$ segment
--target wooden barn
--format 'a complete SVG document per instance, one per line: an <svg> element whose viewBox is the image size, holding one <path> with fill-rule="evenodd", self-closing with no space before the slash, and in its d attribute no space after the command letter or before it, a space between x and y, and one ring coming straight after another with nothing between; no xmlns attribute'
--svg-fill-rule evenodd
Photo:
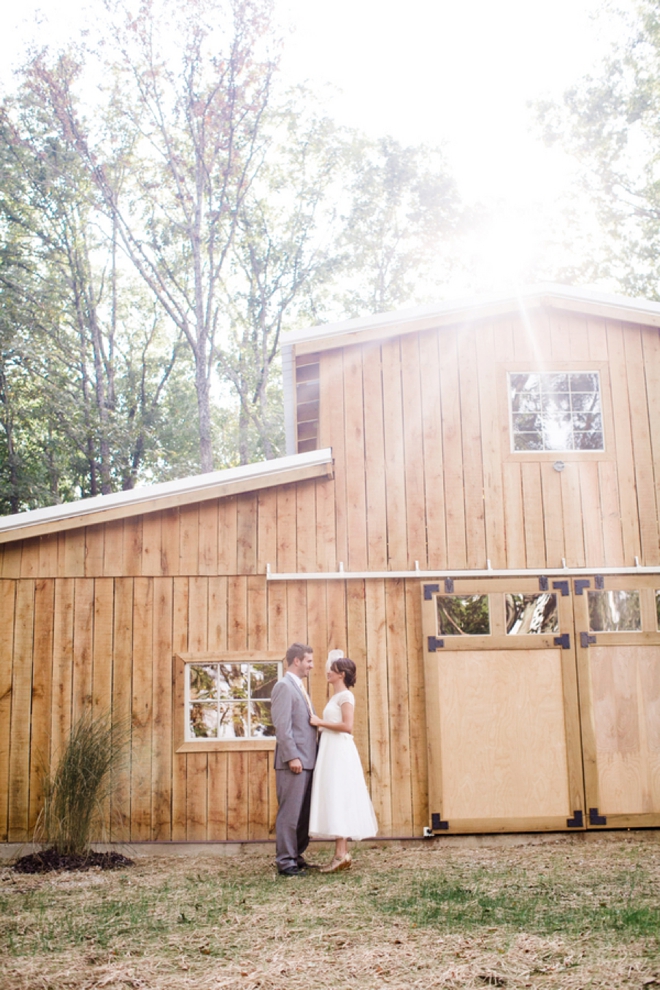
<svg viewBox="0 0 660 990"><path fill-rule="evenodd" d="M131 747L100 837L121 842L269 839L276 811L269 695L291 641L310 642L317 660L309 688L318 711L325 703L324 661L329 648L342 647L358 664L356 737L383 836L660 826L660 304L547 285L510 297L437 305L289 333L283 351L289 455L277 460L0 519L0 840L19 843L31 837L40 807L40 768L45 756L58 752L74 719L89 705L132 719Z"/></svg>

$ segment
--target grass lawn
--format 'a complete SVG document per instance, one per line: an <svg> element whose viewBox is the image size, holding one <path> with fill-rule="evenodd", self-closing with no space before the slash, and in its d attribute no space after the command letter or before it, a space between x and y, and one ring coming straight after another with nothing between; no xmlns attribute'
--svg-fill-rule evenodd
<svg viewBox="0 0 660 990"><path fill-rule="evenodd" d="M85 990L123 988L262 990L379 990L383 988L586 988L660 990L660 845L657 834L623 833L586 842L574 836L538 845L457 847L438 840L414 847L355 848L353 870L341 874L284 879L276 877L269 852L258 847L244 855L227 858L159 858L138 860L134 868L114 873L97 872L27 876L0 869L0 985L3 990Z"/></svg>

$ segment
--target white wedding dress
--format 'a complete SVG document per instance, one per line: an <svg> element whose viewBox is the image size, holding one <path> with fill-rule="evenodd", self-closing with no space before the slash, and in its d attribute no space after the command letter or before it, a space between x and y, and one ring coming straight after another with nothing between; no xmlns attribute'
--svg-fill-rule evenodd
<svg viewBox="0 0 660 990"><path fill-rule="evenodd" d="M322 729L319 749L313 777L309 831L311 837L324 839L347 838L358 840L376 835L378 826L370 797L366 785L359 755L352 735L327 729ZM350 690L342 690L331 697L323 712L323 720L338 723L342 721L341 704L348 702L354 706L354 698Z"/></svg>

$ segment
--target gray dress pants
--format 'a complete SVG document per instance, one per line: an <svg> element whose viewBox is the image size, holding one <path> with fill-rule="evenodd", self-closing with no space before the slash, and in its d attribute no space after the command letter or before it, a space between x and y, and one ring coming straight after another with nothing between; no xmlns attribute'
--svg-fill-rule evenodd
<svg viewBox="0 0 660 990"><path fill-rule="evenodd" d="M297 775L288 769L276 770L276 789L279 808L276 821L276 862L278 870L296 867L309 843L309 821L313 770L304 770Z"/></svg>

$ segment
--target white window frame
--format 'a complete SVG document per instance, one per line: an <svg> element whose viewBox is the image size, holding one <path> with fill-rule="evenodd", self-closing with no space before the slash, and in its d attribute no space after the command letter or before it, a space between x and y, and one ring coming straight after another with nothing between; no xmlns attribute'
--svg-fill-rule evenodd
<svg viewBox="0 0 660 990"><path fill-rule="evenodd" d="M282 652L268 651L216 651L203 653L175 654L175 753L196 752L259 750L274 750L276 742L275 737L255 737L221 738L195 737L190 733L188 714L190 701L188 668L190 664L236 663L240 664L263 663L278 663L278 680L283 677L284 658Z"/></svg>

